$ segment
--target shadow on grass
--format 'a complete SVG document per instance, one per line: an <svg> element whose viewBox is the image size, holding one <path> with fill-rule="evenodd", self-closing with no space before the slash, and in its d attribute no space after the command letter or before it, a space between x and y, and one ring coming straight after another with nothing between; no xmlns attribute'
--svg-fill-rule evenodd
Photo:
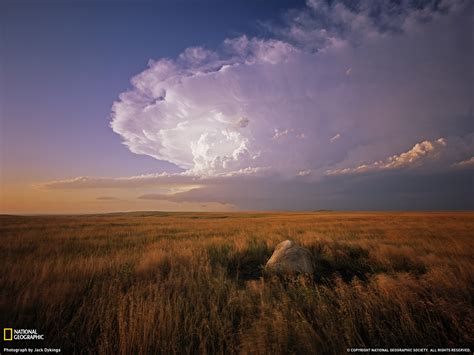
<svg viewBox="0 0 474 355"><path fill-rule="evenodd" d="M424 264L420 262L402 254L391 255L388 263L382 264L372 257L369 250L359 246L350 244L333 243L329 244L315 244L306 246L310 251L313 257L315 273L312 279L314 283L327 283L339 278L346 283L350 283L355 277L361 281L367 281L371 276L382 273L394 273L405 272L417 276L424 274L427 270ZM251 239L246 249L238 250L228 244L210 246L207 251L210 259L210 263L213 268L220 267L224 268L227 276L237 281L247 281L269 276L265 275L264 268L265 264L272 254L273 248L268 247L265 242Z"/></svg>
<svg viewBox="0 0 474 355"><path fill-rule="evenodd" d="M222 267L225 269L227 276L238 281L256 280L263 276L263 268L266 262L270 257L272 253L272 249L269 248L265 242L255 239L251 239L246 249L241 250L237 250L230 245L226 244L220 245L213 245L208 248L208 252L210 263L213 268L218 267Z"/></svg>
<svg viewBox="0 0 474 355"><path fill-rule="evenodd" d="M319 283L339 277L348 284L355 277L365 282L371 275L388 271L380 265L370 259L369 251L361 247L352 245L342 244L337 244L329 246L322 244L308 246L312 254L315 268L314 281Z"/></svg>

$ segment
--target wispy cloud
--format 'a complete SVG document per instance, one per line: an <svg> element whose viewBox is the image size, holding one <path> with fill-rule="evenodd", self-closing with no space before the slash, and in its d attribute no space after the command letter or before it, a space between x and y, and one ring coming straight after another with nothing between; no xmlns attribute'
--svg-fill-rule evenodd
<svg viewBox="0 0 474 355"><path fill-rule="evenodd" d="M280 131L277 129L274 130L274 134L271 138L275 140L283 138L287 136L295 130L291 129L286 129L282 131Z"/></svg>
<svg viewBox="0 0 474 355"><path fill-rule="evenodd" d="M371 172L390 169L397 169L422 165L425 160L430 159L434 159L447 145L446 139L440 138L434 141L424 141L416 144L408 151L398 155L394 155L384 160L372 162L373 163L358 165L360 166L328 170L326 171L326 175L332 175L351 174Z"/></svg>
<svg viewBox="0 0 474 355"><path fill-rule="evenodd" d="M180 173L175 174L161 173L151 174L125 177L79 177L71 179L57 180L38 185L39 187L49 189L76 189L99 188L138 188L164 186L170 188L178 187L182 185L197 184L199 180L199 177Z"/></svg>
<svg viewBox="0 0 474 355"><path fill-rule="evenodd" d="M227 181L233 181L236 179L255 179L270 176L270 168L266 167L256 167L254 168L246 168L211 176L204 176L194 175L189 172L177 173L161 173L122 177L80 177L69 179L51 181L37 185L37 187L45 189L93 189L114 188L118 189L149 188L165 188L173 192L179 192L196 188L206 185Z"/></svg>
<svg viewBox="0 0 474 355"><path fill-rule="evenodd" d="M308 176L310 176L312 172L310 169L306 169L308 170L304 170L298 171L297 176L303 177Z"/></svg>
<svg viewBox="0 0 474 355"><path fill-rule="evenodd" d="M97 197L96 200L101 201L114 201L119 200L119 198L110 196L99 196L101 197Z"/></svg>
<svg viewBox="0 0 474 355"><path fill-rule="evenodd" d="M427 22L437 18L446 12L455 10L468 1L456 0L411 2L407 1L397 2L384 2L376 0L364 0L355 2L314 0L307 0L307 6L303 9L289 12L285 18L285 26L267 24L268 29L275 34L296 46L305 48L314 51L323 51L360 43L368 39L401 32L420 22ZM347 69L346 74L350 75L351 69Z"/></svg>
<svg viewBox="0 0 474 355"><path fill-rule="evenodd" d="M459 162L454 163L453 165L454 167L463 168L474 167L474 156L470 158Z"/></svg>
<svg viewBox="0 0 474 355"><path fill-rule="evenodd" d="M339 133L337 134L330 139L330 143L332 143L339 139L341 136Z"/></svg>

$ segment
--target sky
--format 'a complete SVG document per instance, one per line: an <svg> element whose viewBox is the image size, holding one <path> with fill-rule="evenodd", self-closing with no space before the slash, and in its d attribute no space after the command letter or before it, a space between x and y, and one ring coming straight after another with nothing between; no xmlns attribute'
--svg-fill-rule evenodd
<svg viewBox="0 0 474 355"><path fill-rule="evenodd" d="M249 0L131 1L87 0L49 1L8 0L0 2L0 213L87 213L143 210L198 211L269 210L472 210L474 206L474 27L472 2L460 0L426 1L331 1Z"/></svg>

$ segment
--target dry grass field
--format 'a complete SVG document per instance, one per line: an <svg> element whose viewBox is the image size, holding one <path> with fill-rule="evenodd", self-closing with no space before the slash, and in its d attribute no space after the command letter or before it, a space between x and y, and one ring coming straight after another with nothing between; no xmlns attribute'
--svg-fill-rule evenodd
<svg viewBox="0 0 474 355"><path fill-rule="evenodd" d="M0 216L0 327L35 328L46 336L43 346L60 347L64 353L125 354L221 353L264 354L341 354L351 347L474 347L474 213L349 213L327 212L301 213L136 213L78 216ZM308 247L314 255L317 273L313 279L280 280L262 277L262 268L277 243L286 239L293 239Z"/></svg>

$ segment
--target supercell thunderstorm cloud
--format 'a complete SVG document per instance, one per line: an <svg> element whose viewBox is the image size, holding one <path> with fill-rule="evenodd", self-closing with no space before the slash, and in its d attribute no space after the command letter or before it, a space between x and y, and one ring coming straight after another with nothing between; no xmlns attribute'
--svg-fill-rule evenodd
<svg viewBox="0 0 474 355"><path fill-rule="evenodd" d="M474 154L473 83L473 14L471 2L462 0L405 2L353 1L330 2L309 0L304 8L287 11L279 22L261 24L265 35L259 38L242 35L222 40L220 48L209 49L198 45L186 49L176 58L160 58L149 61L148 68L131 79L131 88L121 94L112 107L111 126L131 152L170 162L183 169L180 173L163 173L125 178L79 178L48 183L49 188L140 185L165 188L179 181L181 189L146 193L146 199L200 202L214 201L248 209L377 208L472 208L471 187Z"/></svg>
<svg viewBox="0 0 474 355"><path fill-rule="evenodd" d="M176 59L150 60L149 68L132 78L133 89L122 94L113 107L112 127L132 152L172 162L196 176L216 176L244 170L250 173L265 170L285 177L298 176L319 176L328 171L368 163L410 150L417 143L442 139L447 142L442 148L451 149L449 136L463 136L460 140L472 140L472 136L455 132L452 127L465 124L472 113L470 82L465 76L472 76L472 65L457 54L462 43L457 28L472 21L463 11L464 3L441 3L436 7L429 2L423 7L395 6L383 8L376 2L365 2L351 8L339 2L330 6L322 2L310 1L304 10L286 16L286 24L279 28L268 26L275 39L260 39L243 36L225 40L220 51L211 51L201 47L188 48ZM465 36L466 46L472 38Z"/></svg>

